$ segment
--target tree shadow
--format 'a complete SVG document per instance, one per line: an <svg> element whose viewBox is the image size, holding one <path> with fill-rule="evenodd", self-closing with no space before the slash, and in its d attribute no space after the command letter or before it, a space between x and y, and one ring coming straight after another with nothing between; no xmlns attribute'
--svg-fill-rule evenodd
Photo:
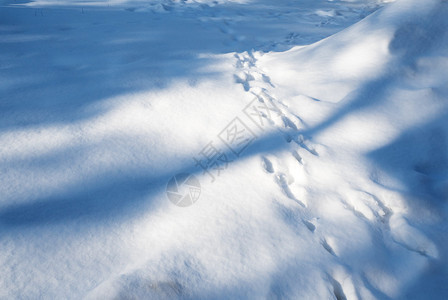
<svg viewBox="0 0 448 300"><path fill-rule="evenodd" d="M439 299L445 299L448 292L445 284L448 280L448 258L446 254L448 245L448 231L446 227L448 202L448 112L443 112L438 118L418 127L408 130L389 144L367 154L367 156L378 170L393 178L402 186L396 189L404 196L409 214L417 220L411 224L422 232L436 244L439 255L438 259L428 259L427 266L413 281L407 284L400 295L400 299L420 299L424 298ZM426 220L420 216L422 208L429 211L433 219ZM384 183L372 180L387 188L393 188Z"/></svg>
<svg viewBox="0 0 448 300"><path fill-rule="evenodd" d="M289 2L266 5L265 1L257 0L248 4L228 3L214 7L206 4L191 6L185 5L180 12L175 6L163 13L145 12L138 13L131 9L119 6L106 9L102 7L56 6L29 7L22 5L34 1L4 1L0 14L0 24L4 30L0 31L0 42L2 49L0 60L1 79L0 128L4 129L59 124L89 118L102 113L102 110L87 110L96 102L134 92L163 89L175 81L182 80L194 85L200 80L219 75L207 66L216 62L216 58L198 54L218 54L256 50L270 51L276 49L278 45L286 45L285 50L304 41L308 44L346 27L345 19L340 19L341 25L328 29L318 25L321 18L311 12L319 7L314 3L312 9L302 14L304 19L293 17L301 11L292 10ZM307 35L305 41L292 37Z"/></svg>
<svg viewBox="0 0 448 300"><path fill-rule="evenodd" d="M0 208L0 224L9 227L33 226L63 223L74 221L93 222L103 222L108 220L121 221L149 212L151 206L160 201L169 201L165 196L166 183L176 174L185 173L193 174L204 180L211 180L201 167L196 164L192 156L178 160L192 162L179 166L169 167L162 171L146 170L142 169L136 170L126 170L122 172L104 170L104 174L95 174L96 179L87 178L54 192L49 197L35 198L31 197L24 203L8 205ZM279 151L289 143L283 137L281 132L275 132L259 138L243 152L238 157L229 149L223 152L230 160L228 167L230 168L233 162L245 159L255 155ZM80 152L79 148L62 151L57 155L54 153L42 156L34 161L35 168L45 168L50 155L53 164L64 161L71 152Z"/></svg>
<svg viewBox="0 0 448 300"><path fill-rule="evenodd" d="M184 49L176 49L175 43L156 48L152 48L162 41L181 38L182 32L175 33L177 26L187 30L199 25L193 19L185 23L173 23L173 28L164 28L160 22L157 35L142 36L141 25L151 27L157 23L157 19L147 20L147 15L97 20L89 15L87 23L80 22L80 27L89 24L88 29L79 30L76 26L64 25L64 15L53 10L53 21L43 21L41 16L30 14L34 10L24 10L20 17L30 26L47 26L48 36L39 36L31 30L31 34L22 32L19 25L16 30L19 38L7 45L2 57L17 57L4 74L13 79L2 88L6 100L1 102L0 128L7 130L11 128L55 124L62 124L93 117L101 111L87 114L85 108L96 101L139 90L162 89L175 79L187 79L193 84L198 79L216 75L201 68L214 61L206 58L199 58L193 53L220 52L219 47L204 48L201 44L191 44ZM10 205L0 208L0 223L5 227L30 227L80 221L94 223L108 220L121 221L146 213L163 197L165 185L172 176L179 173L203 175L203 171L192 162L157 173L151 170L125 173L118 172L97 174L98 179L78 182L47 197L31 198L25 203ZM438 195L434 179L444 172L447 160L446 123L447 116L445 113L439 120L423 128L410 131L391 144L368 155L377 166L405 183L411 192L422 192L434 196ZM313 136L330 127L354 111L381 104L391 86L395 83L395 74L381 77L369 82L346 98L346 104L331 117L315 127L300 132L307 136ZM283 149L287 142L278 143L280 133L262 136L235 160L240 160L264 153L272 153ZM408 149L417 145L429 146L421 163L411 165L400 157L408 155ZM87 61L70 61L71 56L66 51L84 51ZM18 83L22 84L31 69L33 73L29 79L29 90L23 91L17 90ZM129 27L108 33L115 19ZM55 158L51 152L48 156L36 160L37 167L46 165L48 157ZM63 150L56 157L61 161L66 159L69 150ZM65 32L71 32L74 42L64 40ZM148 49L147 57L141 57L141 48ZM0 20L8 19L2 17L9 14L3 9L0 13ZM168 65L174 60L178 59L174 69ZM92 33L88 41L84 36L87 31ZM14 24L17 20L11 20L10 16L6 24ZM406 60L421 54L411 53ZM27 18L39 18L40 24ZM78 11L80 18L85 18L84 14ZM227 156L232 156L231 151L226 151ZM414 174L408 176L404 169ZM182 40L188 45L188 37ZM224 288L220 295L228 293ZM105 21L109 26L100 26ZM421 157L414 156L411 162ZM395 45L391 49L400 49Z"/></svg>
<svg viewBox="0 0 448 300"><path fill-rule="evenodd" d="M208 6L201 6L185 11L183 19L177 14L134 13L130 10L94 8L31 8L23 6L4 6L0 11L0 24L6 30L0 31L2 50L0 57L1 76L6 79L0 87L2 98L0 102L0 128L4 133L8 130L70 124L82 120L92 119L106 112L101 108L96 108L95 103L130 93L163 89L176 81L183 80L194 86L199 80L216 76L220 73L206 68L218 59L198 54L209 53L216 54L255 49L260 40L248 38L245 42L238 41L229 29L228 17L236 14L248 19L241 26L250 26L257 33L275 35L288 32L288 21L280 21L272 6L266 6L262 0L259 5L226 4L226 13L222 14ZM60 222L67 219L90 218L94 219L101 215L113 215L122 212L125 207L139 206L147 195L154 194L161 182L165 183L175 173L192 172L193 164L178 168L176 172L157 174L143 172L139 175L97 174L103 179L73 184L63 192L45 198L31 199L28 204L18 204L3 209L1 214L3 223L12 225ZM56 153L48 153L32 163L45 169L49 162L65 161L75 149L67 149ZM247 151L239 159L258 152L272 142L268 136L260 140ZM287 5L281 7L282 13L290 13ZM268 149L277 150L282 146L271 144ZM139 199L122 204L119 199ZM196 36L188 33L198 31L206 36ZM198 19L197 9L201 9L201 16L206 20ZM260 22L266 15L269 22ZM29 1L20 1L13 4L25 3ZM223 35L227 41L223 43Z"/></svg>
<svg viewBox="0 0 448 300"><path fill-rule="evenodd" d="M61 124L89 118L104 112L97 109L90 109L96 102L126 94L143 91L164 89L177 79L188 81L193 86L199 79L213 77L217 73L204 69L214 60L197 54L209 50L196 42L189 42L177 28L196 31L198 26L193 19L177 19L173 16L166 16L164 22L147 15L115 10L99 10L94 13L83 13L77 9L63 9L59 8L45 9L42 14L34 15L35 10L30 8L7 7L0 10L0 24L8 29L0 33L2 52L0 57L1 75L4 80L0 88L1 96L0 107L0 128L6 129ZM173 24L168 28L164 24Z"/></svg>

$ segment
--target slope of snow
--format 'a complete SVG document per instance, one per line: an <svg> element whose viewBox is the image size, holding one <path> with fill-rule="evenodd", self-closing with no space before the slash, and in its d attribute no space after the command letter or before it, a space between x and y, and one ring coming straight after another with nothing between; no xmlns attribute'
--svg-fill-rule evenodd
<svg viewBox="0 0 448 300"><path fill-rule="evenodd" d="M380 9L387 1L106 1L40 1L0 1L0 194L0 233L0 298L141 299L391 299L443 299L447 298L448 254L448 102L448 2L440 1L399 0ZM165 194L172 176L184 173L193 174L201 183L199 200L189 207L174 206ZM195 160L212 144L227 158L220 171L204 172ZM251 142L246 148L231 148L224 145L239 128ZM254 115L254 105L263 114Z"/></svg>
<svg viewBox="0 0 448 300"><path fill-rule="evenodd" d="M269 75L274 85L277 98L287 101L290 111L299 116L305 128L301 131L302 135L327 149L328 153L310 162L309 176L318 181L318 191L328 197L332 194L356 213L370 220L374 219L368 198L375 199L380 205L386 228L382 241L390 253L386 256L398 258L383 262L379 259L370 267L364 266L363 276L380 294L376 297L443 298L448 294L443 282L447 280L447 242L446 235L448 167L448 108L447 97L448 75L446 66L448 61L448 3L440 1L410 1L401 1L370 16L346 30L308 47L293 49L284 53L266 55L260 64ZM389 241L428 258L426 262L409 253L400 254L388 245ZM367 193L367 197L354 194L353 190ZM409 284L411 292L403 292Z"/></svg>

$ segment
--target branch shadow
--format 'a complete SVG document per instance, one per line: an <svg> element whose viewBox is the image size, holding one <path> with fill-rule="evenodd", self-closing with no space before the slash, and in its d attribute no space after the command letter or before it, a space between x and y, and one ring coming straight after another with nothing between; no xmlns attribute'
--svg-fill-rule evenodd
<svg viewBox="0 0 448 300"><path fill-rule="evenodd" d="M200 167L196 165L192 154L191 158L185 158L181 161L189 160L191 163L173 168L168 168L161 172L156 173L152 170L126 171L121 173L117 172L107 172L95 175L100 179L92 180L92 179L74 183L72 187L65 187L62 192L57 191L48 197L29 199L24 203L9 205L0 208L0 224L7 227L34 226L63 223L74 221L93 222L103 222L109 220L116 222L126 220L150 211L151 206L160 201L168 201L164 194L166 185L175 174L186 173L196 175L200 178L208 178ZM225 156L233 158L229 165L238 160L242 160L261 153L270 153L281 150L288 142L281 136L281 132L267 135L258 139L236 158L230 149L224 151ZM62 162L66 156L63 152L58 155ZM44 166L47 160L45 155L41 162ZM38 168L40 162L36 162Z"/></svg>

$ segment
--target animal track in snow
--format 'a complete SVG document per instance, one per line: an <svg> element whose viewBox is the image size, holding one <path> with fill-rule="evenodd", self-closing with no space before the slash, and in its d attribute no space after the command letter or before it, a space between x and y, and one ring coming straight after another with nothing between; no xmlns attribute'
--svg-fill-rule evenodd
<svg viewBox="0 0 448 300"><path fill-rule="evenodd" d="M336 255L333 249L327 241L328 240L324 238L324 239L321 240L321 244L325 250L329 253L334 256L336 256Z"/></svg>
<svg viewBox="0 0 448 300"><path fill-rule="evenodd" d="M275 88L275 87L271 82L271 81L270 77L264 74L261 74L262 78L262 80L270 85L270 86Z"/></svg>
<svg viewBox="0 0 448 300"><path fill-rule="evenodd" d="M311 231L313 234L316 229L316 226L310 221L306 220L302 220L302 221L308 229L310 231Z"/></svg>
<svg viewBox="0 0 448 300"><path fill-rule="evenodd" d="M262 157L262 164L264 169L269 173L274 173L274 168L272 163L268 158L264 157Z"/></svg>
<svg viewBox="0 0 448 300"><path fill-rule="evenodd" d="M285 128L290 128L296 131L298 130L297 126L291 120L291 119L284 115L283 114L282 118L284 125Z"/></svg>
<svg viewBox="0 0 448 300"><path fill-rule="evenodd" d="M439 256L439 251L436 245L421 232L416 227L412 226L406 218L400 215L393 215L390 220L390 226L392 238L396 243L402 246L408 250L419 254L423 256L437 259Z"/></svg>
<svg viewBox="0 0 448 300"><path fill-rule="evenodd" d="M245 52L241 54L235 54L234 56L237 60L236 67L239 69L243 69L243 68L247 69L255 66L255 62L256 60L253 55L252 53Z"/></svg>
<svg viewBox="0 0 448 300"><path fill-rule="evenodd" d="M274 110L266 113L260 110L260 116L267 120L267 123L277 128L281 133L287 142L295 141L300 147L315 156L320 156L312 143L299 134L299 128L303 126L303 121L289 110L287 105L277 99L271 91L275 86L268 75L258 68L256 64L257 60L253 52L243 52L245 53L235 54L236 62L235 82L243 85L245 91L253 94L260 102L265 104ZM265 156L261 156L261 163L263 168L267 173L274 174L275 181L281 189L284 195L298 204L303 208L307 208L306 201L306 190L303 188L305 175L304 170L296 170L304 165L304 161L297 149L286 153L287 157L275 157L283 163L277 163L274 168L273 160ZM315 218L309 216L301 220L310 232L314 233L317 227L312 223ZM333 250L324 238L323 245L330 254L335 255ZM293 175L300 177L300 183L296 183ZM294 168L290 173L289 167Z"/></svg>
<svg viewBox="0 0 448 300"><path fill-rule="evenodd" d="M348 197L342 201L346 207L353 211L354 214L358 216L366 219L372 222L376 221L382 223L386 229L389 229L389 219L393 213L391 209L382 202L379 198L372 194L368 192L359 190L353 190L346 193Z"/></svg>
<svg viewBox="0 0 448 300"><path fill-rule="evenodd" d="M293 178L282 173L278 173L280 174L276 174L276 180L278 184L281 188L285 195L299 204L303 207L306 207L305 203L301 201L294 195L289 186L289 185L293 183Z"/></svg>
<svg viewBox="0 0 448 300"><path fill-rule="evenodd" d="M250 86L249 82L253 80L254 80L254 78L251 74L244 72L241 74L235 74L234 77L236 83L239 83L243 85L244 89L246 92L250 90Z"/></svg>
<svg viewBox="0 0 448 300"><path fill-rule="evenodd" d="M319 156L319 154L315 148L314 146L310 145L310 142L305 140L302 135L298 135L294 140L300 147L304 149L310 153L315 156Z"/></svg>
<svg viewBox="0 0 448 300"><path fill-rule="evenodd" d="M333 292L336 299L339 300L347 300L347 298L343 290L341 283L331 276L329 275L330 282L333 288Z"/></svg>
<svg viewBox="0 0 448 300"><path fill-rule="evenodd" d="M301 119L289 111L288 106L283 103L273 96L269 90L276 87L271 81L270 77L261 70L256 65L258 53L248 52L234 54L237 61L235 65L237 70L234 75L235 82L243 85L245 91L253 94L262 103L271 108L272 111L267 112L259 111L261 117L267 120L268 123L277 127L288 143L292 141L299 141L299 146L305 149L314 155L318 155L316 150L312 146L308 146L303 137L299 135L299 129L302 123ZM280 187L282 191L288 198L293 200L303 207L306 207L306 202L299 200L298 194L301 198L305 191L298 186L292 185L295 180L288 170L288 167L283 167L276 173L275 178L276 182ZM276 172L271 159L264 156L261 158L263 170L271 174ZM294 161L299 162L299 165L303 165L303 159L297 151L293 151L291 155ZM290 160L286 159L287 163ZM299 166L295 165L296 169ZM303 174L299 173L299 176Z"/></svg>
<svg viewBox="0 0 448 300"><path fill-rule="evenodd" d="M299 164L303 165L304 163L303 159L297 151L293 151L292 154L295 159L299 162Z"/></svg>

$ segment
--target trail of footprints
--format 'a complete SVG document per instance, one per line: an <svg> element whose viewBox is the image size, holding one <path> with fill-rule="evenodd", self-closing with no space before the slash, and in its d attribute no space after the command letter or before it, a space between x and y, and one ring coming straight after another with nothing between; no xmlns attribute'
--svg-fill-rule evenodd
<svg viewBox="0 0 448 300"><path fill-rule="evenodd" d="M290 112L287 106L275 97L275 93L271 92L276 87L269 76L257 67L257 58L261 53L247 52L234 54L236 61L236 71L234 75L235 82L242 85L245 91L252 94L261 102L269 103L278 109L278 114L262 115L266 122L279 130L287 143L293 143L298 146L285 156L279 155L275 156L267 155L261 157L261 166L267 173L272 174L276 183L280 188L285 196L295 202L302 211L300 219L312 235L318 231L318 220L307 207L307 193L306 189L307 183L306 159L308 155L319 157L319 146L300 134L300 128L304 125L300 117ZM390 230L389 221L394 212L373 194L358 190L357 200L365 205L364 209L358 210L349 200L341 202L358 217L367 222L381 222L383 230ZM320 233L315 236L324 250L334 257L339 256L332 245L334 241ZM329 282L332 287L336 299L347 299L342 286L337 279L329 275ZM232 35L232 39L238 40L228 28L228 23L223 32Z"/></svg>
<svg viewBox="0 0 448 300"><path fill-rule="evenodd" d="M331 256L338 257L338 253L335 249L332 237L326 237L321 233L317 233L318 218L314 217L307 204L307 180L308 176L307 167L307 160L311 157L319 157L321 149L320 145L315 144L301 134L299 128L303 128L304 124L300 117L290 112L287 105L278 100L271 91L276 88L268 75L258 68L256 64L258 53L243 52L245 53L235 54L237 71L234 75L235 82L241 84L246 92L253 94L260 101L274 107L278 110L276 114L261 114L265 121L279 130L287 143L293 143L290 152L273 155L265 155L261 157L261 165L266 172L273 175L275 181L285 196L296 203L301 211L301 221L311 234L315 234L323 249ZM342 201L346 208L359 218L368 223L378 222L381 228L386 232L390 231L389 222L393 212L390 208L373 194L361 190L352 192L355 199L347 199ZM331 277L331 281L336 299L346 299L342 287L336 279Z"/></svg>
<svg viewBox="0 0 448 300"><path fill-rule="evenodd" d="M245 53L235 54L237 71L234 75L235 82L242 85L245 91L254 95L260 102L264 102L274 106L278 109L278 113L269 115L263 114L262 117L270 124L279 130L287 143L295 143L296 147L292 146L293 150L286 154L266 155L261 157L261 165L266 172L273 175L275 181L285 196L295 202L302 211L301 221L312 234L316 234L318 218L312 216L311 212L307 207L307 177L306 165L307 157L319 157L319 147L301 134L299 128L303 127L303 123L299 116L293 114L288 110L288 106L277 99L271 91L275 86L268 75L258 68L256 64L258 53ZM389 230L389 220L393 212L379 199L372 194L362 191L357 191L355 198L362 201L356 201L366 207L359 211L349 200L341 202L358 217L367 222L381 222L383 230ZM324 250L334 257L339 256L332 245L334 241L320 233L315 236ZM345 299L344 291L338 281L333 278L332 282L336 299Z"/></svg>
<svg viewBox="0 0 448 300"><path fill-rule="evenodd" d="M293 142L297 145L297 149L293 150L285 157L279 157L261 156L262 166L266 172L273 174L276 182L286 196L303 208L307 208L306 197L306 171L304 167L305 161L300 152L305 151L314 156L320 156L315 145L300 134L299 128L303 126L301 118L293 114L288 110L288 106L277 99L269 90L276 87L271 81L270 77L257 67L256 62L258 53L243 52L245 53L235 54L237 71L234 75L235 82L242 85L245 91L250 93L257 97L260 102L264 102L277 109L277 113L269 115L263 114L262 117L266 119L266 122L276 127L281 133L287 143ZM302 222L314 234L316 227L313 223L314 217L309 220L303 219ZM292 164L294 171L288 169ZM300 177L300 181L296 181L296 177ZM331 247L325 247L326 243L322 245L326 249Z"/></svg>

